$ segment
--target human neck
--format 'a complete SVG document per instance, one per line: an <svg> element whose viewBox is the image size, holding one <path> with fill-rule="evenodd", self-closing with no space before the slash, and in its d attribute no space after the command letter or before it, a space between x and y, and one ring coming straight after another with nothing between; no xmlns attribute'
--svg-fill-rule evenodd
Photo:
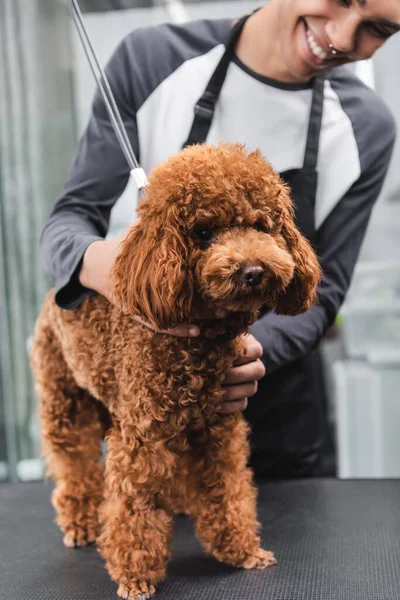
<svg viewBox="0 0 400 600"><path fill-rule="evenodd" d="M271 0L249 18L244 26L243 31L236 46L235 53L242 63L243 63L250 69L260 75L285 83L299 83L300 81L292 74L287 69L283 60L281 44L278 32L280 27L279 16L279 2Z"/></svg>

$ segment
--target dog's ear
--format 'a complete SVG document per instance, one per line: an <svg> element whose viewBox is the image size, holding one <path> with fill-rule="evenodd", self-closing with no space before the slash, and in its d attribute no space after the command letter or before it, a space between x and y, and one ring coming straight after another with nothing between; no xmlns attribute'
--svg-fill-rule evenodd
<svg viewBox="0 0 400 600"><path fill-rule="evenodd" d="M282 195L283 204L282 223L281 234L285 240L287 248L293 259L295 267L292 280L282 293L278 296L275 308L275 313L283 315L296 315L307 311L317 301L317 287L321 277L321 270L316 255L308 241L301 234L294 223L294 213L290 198L285 189Z"/></svg>
<svg viewBox="0 0 400 600"><path fill-rule="evenodd" d="M115 293L117 301L127 313L139 316L158 329L167 329L188 318L190 314L193 292L193 281L186 267L187 251L184 241L178 231L169 223L162 223L161 217L140 222L132 228L122 246L122 250L116 260L113 274L116 280Z"/></svg>

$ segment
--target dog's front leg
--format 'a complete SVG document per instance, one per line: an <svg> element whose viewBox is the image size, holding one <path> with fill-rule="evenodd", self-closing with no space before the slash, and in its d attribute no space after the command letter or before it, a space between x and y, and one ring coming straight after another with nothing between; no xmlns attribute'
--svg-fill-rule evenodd
<svg viewBox="0 0 400 600"><path fill-rule="evenodd" d="M264 568L277 563L272 553L260 548L259 525L256 514L256 490L252 482L252 472L247 467L249 450L247 438L249 428L240 414L227 417L222 416L210 429L210 440L201 451L203 455L197 464L197 479L201 491L192 510L197 516L196 523L196 532L206 550L219 560L236 567L250 568Z"/></svg>
<svg viewBox="0 0 400 600"><path fill-rule="evenodd" d="M157 499L163 487L167 485L173 461L173 457L160 441L135 442L133 438L116 428L111 431L108 443L105 484L105 500L101 509L102 533L98 541L99 550L106 560L106 566L111 578L119 584L118 595L122 598L133 600L142 600L151 596L155 591L155 585L164 578L170 550L172 516L159 506Z"/></svg>

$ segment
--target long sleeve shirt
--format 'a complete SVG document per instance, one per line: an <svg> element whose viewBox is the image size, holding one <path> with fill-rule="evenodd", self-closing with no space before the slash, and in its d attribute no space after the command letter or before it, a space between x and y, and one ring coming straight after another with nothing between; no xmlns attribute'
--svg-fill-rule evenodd
<svg viewBox="0 0 400 600"><path fill-rule="evenodd" d="M269 374L306 354L314 348L334 319L345 297L372 209L381 189L389 163L395 138L395 123L387 108L375 93L364 85L345 66L328 71L324 92L324 105L318 161L319 178L314 218L317 235L316 246L323 271L323 281L319 290L319 302L305 314L293 318L267 313L252 327L252 332L263 345L265 365ZM106 70L135 153L146 171L181 148L190 130L195 106L223 53L231 24L229 20L196 21L182 26L165 25L135 31L122 41L112 57ZM97 92L88 126L81 140L65 188L55 205L42 234L41 247L44 264L56 283L56 302L66 310L78 306L91 291L81 287L78 275L84 253L90 243L106 235L112 208L128 182L129 169L113 130L101 96ZM259 148L279 173L302 167L312 92L310 84L286 84L258 75L235 57L228 70L207 140L211 144L225 141L245 143L249 149Z"/></svg>

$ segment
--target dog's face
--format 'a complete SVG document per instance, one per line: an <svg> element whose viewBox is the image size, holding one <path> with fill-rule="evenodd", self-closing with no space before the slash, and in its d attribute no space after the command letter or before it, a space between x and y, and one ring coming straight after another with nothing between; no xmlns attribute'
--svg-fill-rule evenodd
<svg viewBox="0 0 400 600"><path fill-rule="evenodd" d="M220 214L210 214L213 208L199 211L186 220L189 226L187 235L191 238L188 256L189 269L194 273L194 284L197 294L207 304L233 311L247 312L257 310L264 304L274 308L278 297L289 284L293 277L295 265L292 257L269 211L252 207L246 200L232 215Z"/></svg>
<svg viewBox="0 0 400 600"><path fill-rule="evenodd" d="M132 229L116 262L115 271L117 296L127 311L139 315L157 327L166 328L180 322L190 322L193 306L202 304L237 312L255 312L264 305L281 314L293 315L306 311L315 300L320 271L314 252L293 224L293 210L287 188L272 168L257 151L249 154L239 145L209 146L204 145L187 148L153 171L145 197L140 207L140 223Z"/></svg>

